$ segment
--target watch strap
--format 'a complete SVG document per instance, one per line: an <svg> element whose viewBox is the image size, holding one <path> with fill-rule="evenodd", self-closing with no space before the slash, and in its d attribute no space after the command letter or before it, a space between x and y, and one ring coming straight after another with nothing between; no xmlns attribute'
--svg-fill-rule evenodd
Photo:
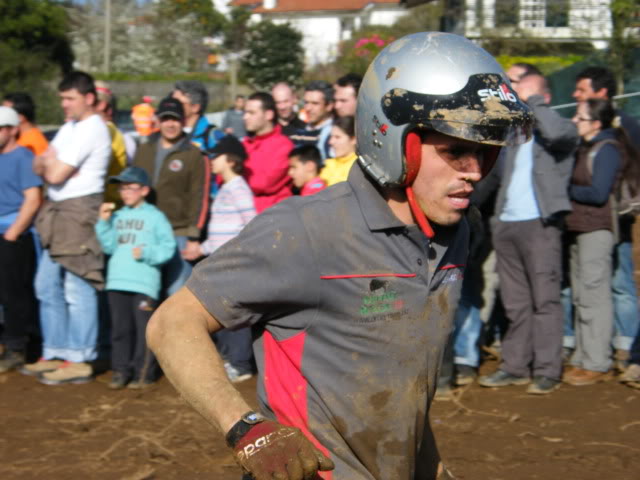
<svg viewBox="0 0 640 480"><path fill-rule="evenodd" d="M235 423L227 433L225 437L226 442L229 447L234 448L242 437L257 424L265 420L265 419L261 414L251 411L243 415L238 422Z"/></svg>

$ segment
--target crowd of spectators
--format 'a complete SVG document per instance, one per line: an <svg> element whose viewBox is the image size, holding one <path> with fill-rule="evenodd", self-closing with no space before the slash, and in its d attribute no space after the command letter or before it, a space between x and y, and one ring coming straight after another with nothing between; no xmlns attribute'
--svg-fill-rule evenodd
<svg viewBox="0 0 640 480"><path fill-rule="evenodd" d="M357 157L354 118L361 77L349 73L332 84L315 80L305 86L300 103L295 88L281 81L269 91L237 96L219 128L207 121L208 91L199 81L180 81L156 107L148 96L132 110L137 135L123 135L112 121L117 101L109 86L82 72L71 72L57 86L66 121L49 144L35 123L36 108L28 93L8 93L0 110L0 301L3 315L0 372L18 370L48 385L90 382L108 357L112 374L109 388L145 388L157 380L162 372L145 342L145 327L158 303L184 286L194 264L237 235L257 214L292 195L309 195L346 180ZM640 352L638 304L631 249L633 214L619 215L615 205L622 179L636 192L638 180L640 126L637 121L614 108L615 80L607 69L591 67L578 74L574 96L579 103L574 119L564 118L550 108L550 91L543 75L531 64L514 64L507 72L511 85L536 116L535 137L525 145L503 149L493 171L477 185L469 217L474 229L461 300L439 383L438 398L447 398L454 387L475 381L483 352L499 352L499 369L476 380L485 388L527 384L529 394L549 394L564 382L578 386L608 380L614 368L620 381L640 389ZM230 379L237 383L254 375L251 330L247 327L214 335Z"/></svg>

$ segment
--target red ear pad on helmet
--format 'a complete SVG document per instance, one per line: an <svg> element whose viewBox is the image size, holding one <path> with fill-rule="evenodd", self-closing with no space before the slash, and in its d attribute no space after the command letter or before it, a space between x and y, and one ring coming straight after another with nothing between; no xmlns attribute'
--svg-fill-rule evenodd
<svg viewBox="0 0 640 480"><path fill-rule="evenodd" d="M422 142L421 137L417 131L410 131L405 138L405 159L406 173L404 183L404 185L411 185L415 179L420 168L422 153Z"/></svg>

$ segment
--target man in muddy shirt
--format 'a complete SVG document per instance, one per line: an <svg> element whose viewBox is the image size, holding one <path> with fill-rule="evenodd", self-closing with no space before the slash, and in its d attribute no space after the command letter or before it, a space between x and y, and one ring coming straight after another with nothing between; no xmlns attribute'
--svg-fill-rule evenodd
<svg viewBox="0 0 640 480"><path fill-rule="evenodd" d="M187 286L165 302L152 317L146 336L173 385L206 419L225 433L227 442L249 478L295 480L306 478L402 480L446 478L429 424L428 411L435 389L437 373L459 296L467 253L469 230L464 216L474 184L492 167L501 145L520 143L530 135L531 114L506 83L503 71L489 54L460 36L438 33L419 33L397 40L380 53L366 75L359 94L356 118L359 160L352 169L348 180L313 196L287 199L252 221L241 234L195 268ZM222 328L237 328L252 325L258 370L259 413L253 411L225 377L223 363L208 335Z"/></svg>

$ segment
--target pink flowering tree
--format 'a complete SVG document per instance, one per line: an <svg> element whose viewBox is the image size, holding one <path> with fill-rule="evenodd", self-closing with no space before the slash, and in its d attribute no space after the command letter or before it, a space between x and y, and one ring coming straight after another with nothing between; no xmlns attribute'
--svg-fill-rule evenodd
<svg viewBox="0 0 640 480"><path fill-rule="evenodd" d="M385 31L383 26L375 28L371 27L354 33L353 38L347 41L342 42L337 62L342 71L364 74L367 68L371 62L380 51L396 38L390 33Z"/></svg>

